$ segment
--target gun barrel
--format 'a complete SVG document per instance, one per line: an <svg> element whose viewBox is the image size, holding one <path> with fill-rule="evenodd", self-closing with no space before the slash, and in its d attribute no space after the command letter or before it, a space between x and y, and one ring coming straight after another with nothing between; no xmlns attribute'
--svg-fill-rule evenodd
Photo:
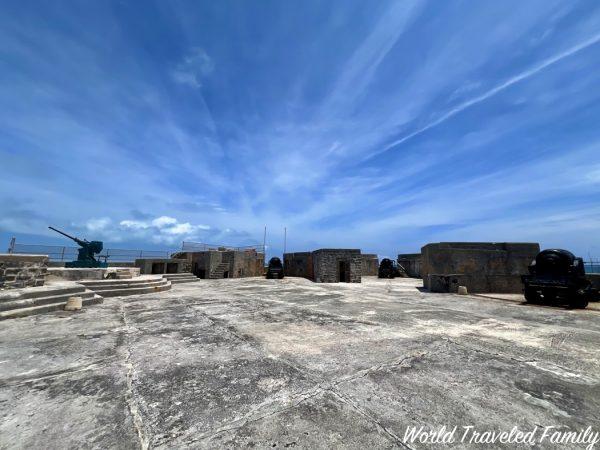
<svg viewBox="0 0 600 450"><path fill-rule="evenodd" d="M79 244L81 241L80 240L61 231L53 227L49 226L48 228L61 234L71 239Z"/></svg>

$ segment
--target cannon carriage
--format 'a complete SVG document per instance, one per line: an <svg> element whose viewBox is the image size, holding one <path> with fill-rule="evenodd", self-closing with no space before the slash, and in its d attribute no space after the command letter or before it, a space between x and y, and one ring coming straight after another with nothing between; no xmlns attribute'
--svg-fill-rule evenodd
<svg viewBox="0 0 600 450"><path fill-rule="evenodd" d="M575 257L571 252L561 249L548 249L540 252L529 266L529 274L521 276L524 287L525 300L529 303L558 304L567 304L573 308L586 308L589 301L594 300L598 293L592 288L591 283L585 276L585 270L582 258Z"/></svg>
<svg viewBox="0 0 600 450"><path fill-rule="evenodd" d="M284 279L284 270L283 265L279 257L272 257L269 261L266 276L267 279Z"/></svg>
<svg viewBox="0 0 600 450"><path fill-rule="evenodd" d="M402 276L402 272L396 262L388 258L383 258L380 263L378 270L378 278L387 278L389 279Z"/></svg>

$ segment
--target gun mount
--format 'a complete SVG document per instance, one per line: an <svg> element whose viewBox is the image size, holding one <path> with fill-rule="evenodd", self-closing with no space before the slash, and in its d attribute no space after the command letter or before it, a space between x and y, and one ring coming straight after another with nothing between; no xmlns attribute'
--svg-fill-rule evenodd
<svg viewBox="0 0 600 450"><path fill-rule="evenodd" d="M80 247L78 250L78 260L65 263L65 267L70 268L98 268L107 267L107 263L98 261L95 256L103 250L103 242L99 241L88 241L85 239L82 240L63 232L53 227L49 226L48 228L76 242Z"/></svg>
<svg viewBox="0 0 600 450"><path fill-rule="evenodd" d="M277 257L272 257L269 261L266 277L268 279L284 279L284 269L281 260Z"/></svg>
<svg viewBox="0 0 600 450"><path fill-rule="evenodd" d="M524 287L524 295L527 303L543 303L548 304L565 303L574 308L585 308L590 300L593 300L597 293L591 286L591 282L585 278L585 271L582 258L575 257L570 251L559 249L548 249L540 252L528 268L530 274L521 276Z"/></svg>
<svg viewBox="0 0 600 450"><path fill-rule="evenodd" d="M396 262L388 258L383 258L380 263L378 270L378 278L387 278L389 279L397 277L402 277L403 273L399 266L396 263Z"/></svg>

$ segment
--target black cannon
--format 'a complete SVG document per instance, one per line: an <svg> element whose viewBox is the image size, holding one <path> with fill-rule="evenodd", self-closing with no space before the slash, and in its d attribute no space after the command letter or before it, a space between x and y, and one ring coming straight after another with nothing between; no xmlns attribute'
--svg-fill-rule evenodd
<svg viewBox="0 0 600 450"><path fill-rule="evenodd" d="M272 257L269 261L266 277L268 279L284 279L284 270L283 265L279 257Z"/></svg>
<svg viewBox="0 0 600 450"><path fill-rule="evenodd" d="M401 272L398 267L395 261L388 258L383 258L380 263L378 270L378 278L387 278L389 279L401 276Z"/></svg>
<svg viewBox="0 0 600 450"><path fill-rule="evenodd" d="M99 241L93 241L81 240L52 227L48 227L48 228L61 234L76 242L80 247L78 250L78 257L76 261L69 262L65 263L65 267L70 268L94 268L107 267L107 263L98 261L94 256L103 250L103 242Z"/></svg>
<svg viewBox="0 0 600 450"><path fill-rule="evenodd" d="M524 295L527 303L562 304L567 304L573 308L585 308L590 300L593 300L597 293L592 287L590 282L585 276L585 270L582 258L575 257L570 251L559 249L548 249L540 252L528 268L530 274L521 276L524 287Z"/></svg>

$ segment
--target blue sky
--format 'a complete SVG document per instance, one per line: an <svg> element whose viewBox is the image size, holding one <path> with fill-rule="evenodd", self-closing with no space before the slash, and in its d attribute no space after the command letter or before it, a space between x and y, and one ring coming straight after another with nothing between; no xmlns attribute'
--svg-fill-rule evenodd
<svg viewBox="0 0 600 450"><path fill-rule="evenodd" d="M49 224L120 247L169 248L184 240L242 245L261 242L265 224L273 254L281 250L284 225L288 230L288 251L327 247L357 247L386 256L415 251L430 241L534 241L545 247L566 247L583 256L600 256L600 3L596 1L326 1L173 1L34 2L4 1L0 22L0 234L3 243L15 234L20 242L65 242L46 228Z"/></svg>

